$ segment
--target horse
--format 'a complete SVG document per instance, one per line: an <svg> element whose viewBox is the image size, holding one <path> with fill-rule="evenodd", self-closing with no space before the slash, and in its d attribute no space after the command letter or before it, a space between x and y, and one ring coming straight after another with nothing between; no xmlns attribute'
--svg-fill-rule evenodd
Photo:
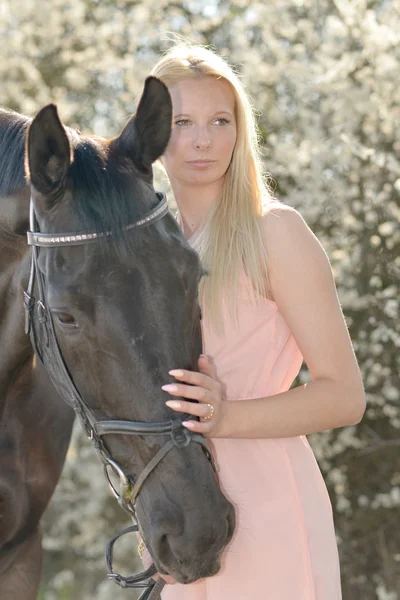
<svg viewBox="0 0 400 600"><path fill-rule="evenodd" d="M160 386L173 379L167 372L176 367L195 369L201 346L200 311L197 294L202 268L197 254L190 247L162 197L154 191L152 165L164 152L171 134L172 106L168 90L159 79L148 77L136 112L116 138L107 139L83 134L62 124L55 105L44 106L33 119L8 110L0 110L0 341L0 593L2 600L35 600L38 588L42 561L40 520L58 481L67 451L75 410L107 469L117 473L121 487L114 491L121 505L137 520L141 535L155 563L152 571L172 575L178 582L187 583L215 574L220 568L220 555L232 537L235 523L233 506L221 492L204 438L186 430L165 403L167 396ZM128 584L124 578L112 574L120 585Z"/></svg>

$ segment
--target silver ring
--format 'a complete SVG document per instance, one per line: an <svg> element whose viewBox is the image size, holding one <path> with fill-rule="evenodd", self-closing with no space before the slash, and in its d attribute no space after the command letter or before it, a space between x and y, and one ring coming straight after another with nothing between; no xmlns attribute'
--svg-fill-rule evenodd
<svg viewBox="0 0 400 600"><path fill-rule="evenodd" d="M110 466L114 472L114 473L118 475L120 481L121 491L124 487L126 489L129 485L129 481L127 477L116 461L108 457L105 457L104 469L105 475L109 485L111 491L117 500L119 501L121 497L121 493L116 490L111 480L108 470Z"/></svg>
<svg viewBox="0 0 400 600"><path fill-rule="evenodd" d="M203 418L204 422L205 421L211 420L214 414L214 406L208 403L206 405L210 408L210 412L208 416L204 417Z"/></svg>

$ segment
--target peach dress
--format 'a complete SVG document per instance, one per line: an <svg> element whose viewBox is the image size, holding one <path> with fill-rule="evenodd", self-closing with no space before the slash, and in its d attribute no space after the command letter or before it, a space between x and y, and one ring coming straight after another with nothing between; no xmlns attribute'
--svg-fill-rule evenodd
<svg viewBox="0 0 400 600"><path fill-rule="evenodd" d="M222 568L217 575L186 585L180 584L166 585L162 594L162 600L335 600L341 600L340 569L330 499L315 457L305 436L271 439L212 439L211 444L216 461L221 488L236 510L236 528L233 538L222 555ZM225 314L225 336L216 335L203 317L204 353L213 358L218 376L224 385L228 401L244 400L282 393L290 388L302 365L303 357L286 322L273 301L262 298L259 308L250 304L247 281L243 276L239 291L239 330L229 323Z"/></svg>

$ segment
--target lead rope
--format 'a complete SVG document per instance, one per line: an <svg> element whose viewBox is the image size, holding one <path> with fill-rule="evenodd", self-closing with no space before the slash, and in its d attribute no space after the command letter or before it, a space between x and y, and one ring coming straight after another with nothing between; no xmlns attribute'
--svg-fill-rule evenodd
<svg viewBox="0 0 400 600"><path fill-rule="evenodd" d="M113 567L113 551L115 542L121 537L128 533L138 532L138 525L135 524L113 536L106 546L106 562L108 570L107 578L114 581L118 585L123 588L145 588L144 592L140 595L139 600L160 600L162 591L165 585L165 581L161 577L156 581L152 580L147 583L144 582L153 577L157 572L153 562L145 571L132 576L126 577L114 572Z"/></svg>

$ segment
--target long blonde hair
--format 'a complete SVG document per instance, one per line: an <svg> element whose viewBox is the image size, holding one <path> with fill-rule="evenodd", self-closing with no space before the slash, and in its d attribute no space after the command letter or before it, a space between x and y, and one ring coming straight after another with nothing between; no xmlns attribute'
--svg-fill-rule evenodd
<svg viewBox="0 0 400 600"><path fill-rule="evenodd" d="M263 172L254 113L245 89L237 74L224 59L205 47L186 43L178 43L166 52L151 71L152 75L157 77L170 87L183 80L209 76L226 80L234 93L237 136L231 162L226 173L221 197L213 206L201 231L189 241L199 253L202 263L210 275L203 278L200 285L200 297L208 319L218 331L223 332L222 307L224 303L233 322L237 324L238 288L239 276L244 271L251 283L251 300L256 303L260 297L268 295L269 285L266 264L266 253L260 228L260 218L272 205L281 204L273 196Z"/></svg>

